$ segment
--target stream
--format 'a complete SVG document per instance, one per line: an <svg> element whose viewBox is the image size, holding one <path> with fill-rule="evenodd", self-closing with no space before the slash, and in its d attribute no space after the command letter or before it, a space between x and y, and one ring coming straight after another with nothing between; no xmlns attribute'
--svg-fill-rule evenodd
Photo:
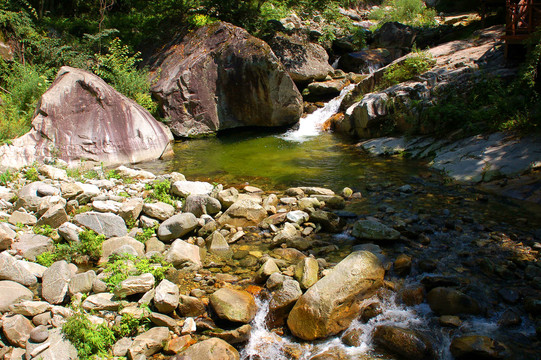
<svg viewBox="0 0 541 360"><path fill-rule="evenodd" d="M339 336L320 342L306 343L296 340L284 330L270 330L265 326L269 300L258 299L259 311L254 321L250 342L241 349L241 358L247 360L318 359L396 359L375 345L372 336L377 326L390 324L420 331L429 338L439 359L453 359L448 347L453 337L472 333L494 337L503 341L513 350L516 359L539 358L531 347L536 327L519 303L503 302L497 291L504 289L527 295L525 279L517 280L522 270L535 262L536 252L530 252L541 227L541 209L539 205L512 200L481 192L474 187L451 183L439 174L429 170L423 162L394 158L375 158L362 152L351 139L320 131L320 125L337 111L344 93L301 121L297 129L270 131L251 129L228 131L215 137L179 142L174 145L175 155L172 159L139 164L141 168L158 174L175 171L182 173L190 180L216 182L240 188L249 184L267 191L279 191L298 186L321 186L339 192L346 186L363 195L347 202L346 209L336 212L351 223L355 218L372 216L384 221L415 229L408 242L388 244L359 243L347 231L337 235L319 234L317 239L328 246L311 251L317 257L322 257L331 262L338 262L353 250L367 249L375 252L389 268L399 254L409 254L416 265L405 279L391 272L388 278L397 284L396 290L385 290L365 302L377 303L381 310L380 314L366 322L354 321L346 332L354 331L356 338L355 346L346 346ZM484 300L485 316L461 316L461 324L457 327L442 326L426 302L406 307L401 289L416 289L431 276L444 276L459 280L461 288ZM503 327L499 322L505 311L514 308L521 320L517 326ZM419 243L417 237L427 240Z"/></svg>

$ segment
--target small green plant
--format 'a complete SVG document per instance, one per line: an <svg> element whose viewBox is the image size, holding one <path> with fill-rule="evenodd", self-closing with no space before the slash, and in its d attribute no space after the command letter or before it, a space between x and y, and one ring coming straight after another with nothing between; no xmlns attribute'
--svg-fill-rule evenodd
<svg viewBox="0 0 541 360"><path fill-rule="evenodd" d="M385 71L383 77L384 82L383 86L389 86L413 79L416 76L424 73L429 70L435 65L435 61L428 52L414 50L413 55L405 59L403 63L395 64L390 65Z"/></svg>
<svg viewBox="0 0 541 360"><path fill-rule="evenodd" d="M104 173L105 178L109 180L112 179L122 179L122 177L118 171L118 170L113 169L105 172Z"/></svg>
<svg viewBox="0 0 541 360"><path fill-rule="evenodd" d="M137 232L136 236L135 234L135 239L136 239L141 242L144 243L150 239L151 237L156 235L156 230L157 232L158 225L153 226L155 227L151 227L143 229Z"/></svg>
<svg viewBox="0 0 541 360"><path fill-rule="evenodd" d="M82 179L82 175L80 169L78 168L68 168L67 167L66 172L68 176L69 177L76 180L80 180Z"/></svg>
<svg viewBox="0 0 541 360"><path fill-rule="evenodd" d="M25 179L31 182L34 182L39 180L39 174L37 169L33 166L26 169L24 175Z"/></svg>
<svg viewBox="0 0 541 360"><path fill-rule="evenodd" d="M138 334L139 332L147 330L150 325L150 320L148 316L144 316L141 318L137 318L130 314L123 314L121 320L119 324L114 326L112 330L117 338L128 337L132 337ZM150 310L146 313L150 314Z"/></svg>
<svg viewBox="0 0 541 360"><path fill-rule="evenodd" d="M98 234L91 230L83 230L79 235L79 244L78 242L79 249L78 249L81 254L87 255L93 260L98 260L101 254L101 250L102 244L107 238L102 234Z"/></svg>
<svg viewBox="0 0 541 360"><path fill-rule="evenodd" d="M174 200L170 194L171 184L168 180L164 180L160 181L155 181L151 184L146 184L145 189L150 191L149 196L146 198L149 200L154 200L172 205L174 205Z"/></svg>
<svg viewBox="0 0 541 360"><path fill-rule="evenodd" d="M106 356L108 351L115 342L115 333L104 324L94 325L83 313L77 313L70 317L62 327L62 331L66 337L74 346L77 350L79 358L84 359L92 359L95 355L102 356Z"/></svg>
<svg viewBox="0 0 541 360"><path fill-rule="evenodd" d="M8 170L7 170L0 174L0 185L7 186L8 186L11 181L13 181L15 175Z"/></svg>
<svg viewBox="0 0 541 360"><path fill-rule="evenodd" d="M432 26L437 25L436 16L437 15L435 10L426 7L424 1L420 0L386 0L380 7L370 13L369 18L374 20L378 20L380 26L387 22L392 22L394 21L415 26Z"/></svg>
<svg viewBox="0 0 541 360"><path fill-rule="evenodd" d="M84 257L91 261L97 261L100 257L102 244L105 239L104 235L95 233L93 230L83 230L79 235L79 241L70 243L56 243L53 251L46 252L36 257L37 262L44 266L49 266L53 263L60 260L64 260L77 263L81 261Z"/></svg>
<svg viewBox="0 0 541 360"><path fill-rule="evenodd" d="M99 179L100 177L99 171L92 169L85 172L84 171L83 177L87 179Z"/></svg>
<svg viewBox="0 0 541 360"><path fill-rule="evenodd" d="M36 256L36 262L41 265L46 267L50 267L53 263L57 261L57 254L54 252L48 251Z"/></svg>
<svg viewBox="0 0 541 360"><path fill-rule="evenodd" d="M173 266L169 263L165 262L163 259L156 257L150 259L142 257L136 257L132 255L124 255L120 256L116 255L112 255L104 268L104 273L108 275L102 280L107 283L110 290L112 290L121 282L131 276L136 276L146 273L150 273L154 276L157 283L163 280L168 269Z"/></svg>
<svg viewBox="0 0 541 360"><path fill-rule="evenodd" d="M49 225L44 225L40 226L36 226L32 229L35 234L42 235L49 237L50 237L54 234L55 230Z"/></svg>

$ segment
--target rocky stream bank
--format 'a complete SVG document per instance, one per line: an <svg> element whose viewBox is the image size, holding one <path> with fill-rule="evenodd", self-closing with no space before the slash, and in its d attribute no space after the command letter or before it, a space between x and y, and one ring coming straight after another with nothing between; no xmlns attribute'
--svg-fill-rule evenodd
<svg viewBox="0 0 541 360"><path fill-rule="evenodd" d="M74 172L59 166L41 165L30 181L24 172L16 173L0 191L0 302L1 322L0 352L5 359L75 359L82 356L81 344L90 340L74 336L68 324L74 318L89 329L108 328L115 334L101 350L101 357L199 359L359 359L383 358L428 359L439 358L538 359L541 294L540 237L534 213L513 220L514 226L472 214L473 201L482 203L495 201L486 195L473 200L460 196L448 209L414 210L397 200L425 194L427 190L415 184L393 189L382 187L364 195L345 188L339 195L327 188L309 187L291 188L281 192L249 186L224 188L221 184L188 181L179 173L159 175L122 167L107 172L100 167ZM372 213L360 212L358 205L366 200L379 204ZM135 320L137 326L129 327L127 320Z"/></svg>

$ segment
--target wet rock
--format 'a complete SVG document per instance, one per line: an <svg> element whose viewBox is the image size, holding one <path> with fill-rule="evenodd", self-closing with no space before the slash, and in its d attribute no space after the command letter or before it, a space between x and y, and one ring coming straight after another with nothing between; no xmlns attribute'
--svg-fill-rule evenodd
<svg viewBox="0 0 541 360"><path fill-rule="evenodd" d="M364 307L361 314L360 318L363 322L367 323L367 322L383 313L381 303L377 302L372 302Z"/></svg>
<svg viewBox="0 0 541 360"><path fill-rule="evenodd" d="M226 288L222 288L212 294L209 298L210 304L218 316L222 319L227 320L232 322L249 323L255 316L257 309L253 295L245 291Z"/></svg>
<svg viewBox="0 0 541 360"><path fill-rule="evenodd" d="M127 236L121 237L114 237L110 239L106 240L102 243L101 258L100 262L104 262L108 257L120 248L125 246L129 246L136 250L137 256L143 256L145 248L144 244L131 237Z"/></svg>
<svg viewBox="0 0 541 360"><path fill-rule="evenodd" d="M269 258L260 268L256 274L255 281L261 283L267 281L268 278L274 273L280 273L280 271L275 261L271 258Z"/></svg>
<svg viewBox="0 0 541 360"><path fill-rule="evenodd" d="M379 326L374 333L374 340L380 345L391 352L400 356L406 359L417 360L421 359L426 360L434 359L436 355L430 342L420 334L412 330L391 326Z"/></svg>
<svg viewBox="0 0 541 360"><path fill-rule="evenodd" d="M26 259L31 261L35 261L37 256L45 252L54 250L54 244L52 239L48 237L42 235L30 234L21 234L16 242L12 244L12 248L20 254Z"/></svg>
<svg viewBox="0 0 541 360"><path fill-rule="evenodd" d="M471 314L474 315L481 313L481 309L478 303L472 298L457 290L443 287L439 287L431 290L427 295L427 300L431 308L436 314L443 315Z"/></svg>
<svg viewBox="0 0 541 360"><path fill-rule="evenodd" d="M462 322L459 317L451 315L442 315L437 321L441 324L439 325L450 327L457 328L461 326Z"/></svg>
<svg viewBox="0 0 541 360"><path fill-rule="evenodd" d="M287 322L292 333L299 338L306 340L312 340L333 335L345 329L357 315L360 309L360 304L362 300L372 295L383 283L384 269L375 255L365 251L359 251L351 254L334 267L330 273L315 284L299 299L290 313Z"/></svg>
<svg viewBox="0 0 541 360"><path fill-rule="evenodd" d="M305 290L309 288L318 281L319 264L315 258L307 257L299 262L295 268L295 278L300 284L301 288Z"/></svg>
<svg viewBox="0 0 541 360"><path fill-rule="evenodd" d="M232 346L223 340L216 338L211 338L191 346L184 352L172 358L172 360L239 360L240 356L237 350Z"/></svg>
<svg viewBox="0 0 541 360"><path fill-rule="evenodd" d="M395 273L401 276L404 276L410 273L412 264L412 258L409 256L405 254L400 254L397 258L394 263L394 269Z"/></svg>
<svg viewBox="0 0 541 360"><path fill-rule="evenodd" d="M512 309L507 309L501 316L498 322L498 324L502 327L513 327L518 326L522 323L522 319L520 315L516 310Z"/></svg>
<svg viewBox="0 0 541 360"><path fill-rule="evenodd" d="M33 293L28 289L22 285L18 283L12 281L6 280L2 280L0 283L0 292L3 296L0 296L0 312L3 313L9 311L9 307L14 304L21 301L27 300L31 300L33 297Z"/></svg>
<svg viewBox="0 0 541 360"><path fill-rule="evenodd" d="M362 343L361 339L360 339L364 332L361 328L349 328L342 334L341 339L344 344L349 346L358 347L362 345Z"/></svg>
<svg viewBox="0 0 541 360"><path fill-rule="evenodd" d="M207 195L190 195L185 199L184 211L194 214L198 218L205 214L214 215L218 213L221 209L221 204L219 200L215 198L211 197Z"/></svg>
<svg viewBox="0 0 541 360"><path fill-rule="evenodd" d="M10 344L17 347L25 348L27 340L29 339L31 331L35 328L27 318L22 315L14 315L12 316L7 316L3 318L3 324L2 329L4 335Z"/></svg>
<svg viewBox="0 0 541 360"><path fill-rule="evenodd" d="M268 323L271 328L282 326L284 325L288 314L296 302L302 295L302 291L298 282L291 279L287 279L282 282L280 289L273 292L269 305Z"/></svg>
<svg viewBox="0 0 541 360"><path fill-rule="evenodd" d="M64 300L67 294L70 280L73 275L72 271L69 265L66 261L62 260L54 263L44 272L42 282L42 297L51 304L61 304Z"/></svg>
<svg viewBox="0 0 541 360"><path fill-rule="evenodd" d="M324 230L333 233L337 233L342 231L346 223L337 215L333 213L321 210L317 210L310 213L309 220L314 223L321 225Z"/></svg>
<svg viewBox="0 0 541 360"><path fill-rule="evenodd" d="M266 210L256 202L250 199L240 199L230 206L218 220L218 222L222 225L228 224L237 227L257 226L260 222L266 218L267 214Z"/></svg>
<svg viewBox="0 0 541 360"><path fill-rule="evenodd" d="M509 351L504 344L486 336L471 335L454 338L452 342L450 348L452 355L458 360L463 360L475 358L476 359L504 359L509 357Z"/></svg>
<svg viewBox="0 0 541 360"><path fill-rule="evenodd" d="M352 231L352 235L360 239L373 240L398 240L400 236L399 232L375 220L358 220L354 225Z"/></svg>
<svg viewBox="0 0 541 360"><path fill-rule="evenodd" d="M408 306L413 306L421 304L424 300L424 290L422 286L419 286L415 287L406 287L403 291L402 289L401 295L402 301Z"/></svg>
<svg viewBox="0 0 541 360"><path fill-rule="evenodd" d="M29 337L30 341L31 341L35 343L42 343L47 340L49 336L49 332L46 326L41 325L36 327L30 332Z"/></svg>
<svg viewBox="0 0 541 360"><path fill-rule="evenodd" d="M292 224L288 222L289 223L285 223L283 229L282 229L274 236L272 241L273 245L274 246L278 246L289 241L295 240L296 239L300 237L301 235L300 231Z"/></svg>
<svg viewBox="0 0 541 360"><path fill-rule="evenodd" d="M211 332L210 335L211 336L219 338L225 341L229 344L239 344L248 342L251 336L252 326L248 324L245 324L236 329L220 332Z"/></svg>
<svg viewBox="0 0 541 360"><path fill-rule="evenodd" d="M122 298L136 294L144 293L148 291L154 287L155 279L153 275L149 273L147 273L137 276L131 276L121 282L115 287L114 292L116 297Z"/></svg>
<svg viewBox="0 0 541 360"><path fill-rule="evenodd" d="M165 343L167 343L170 339L170 335L168 327L155 327L139 335L134 339L132 344L128 351L128 355L130 359L135 360L139 355L143 355L149 357L160 351Z"/></svg>
<svg viewBox="0 0 541 360"><path fill-rule="evenodd" d="M174 241L167 253L164 260L170 263L177 268L182 267L188 267L198 269L202 266L201 259L200 249L197 245L192 245L182 240L178 239L179 240Z"/></svg>
<svg viewBox="0 0 541 360"><path fill-rule="evenodd" d="M88 228L96 232L96 233L105 235L107 239L114 237L122 237L127 235L127 229L124 221L119 215L108 213L88 212L75 215L74 219L75 223Z"/></svg>
<svg viewBox="0 0 541 360"><path fill-rule="evenodd" d="M221 233L215 231L206 241L209 248L209 252L215 255L223 257L231 256L231 250L228 243Z"/></svg>
<svg viewBox="0 0 541 360"><path fill-rule="evenodd" d="M0 253L0 280L9 280L17 282L25 286L32 286L37 284L37 277L24 267L12 256L8 252L4 251L5 252Z"/></svg>
<svg viewBox="0 0 541 360"><path fill-rule="evenodd" d="M148 216L162 221L167 220L175 214L175 208L171 205L166 203L160 202L155 203L145 203L143 206L143 213Z"/></svg>
<svg viewBox="0 0 541 360"><path fill-rule="evenodd" d="M278 248L273 250L273 254L274 254L279 258L285 260L290 263L297 263L302 260L307 256L300 251L296 249L290 248Z"/></svg>
<svg viewBox="0 0 541 360"><path fill-rule="evenodd" d="M174 239L180 238L194 230L200 225L197 219L193 214L189 213L181 213L173 216L163 222L159 227L157 233L158 237L161 241L168 242Z"/></svg>
<svg viewBox="0 0 541 360"><path fill-rule="evenodd" d="M429 276L425 276L421 281L427 291L429 291L437 287L455 287L460 286L460 281L456 277L436 275L431 275ZM426 271L428 270L423 270Z"/></svg>
<svg viewBox="0 0 541 360"><path fill-rule="evenodd" d="M307 222L309 218L309 214L303 211L297 210L296 211L292 211L288 212L286 218L289 222L301 225L305 222Z"/></svg>
<svg viewBox="0 0 541 360"><path fill-rule="evenodd" d="M206 312L206 308L204 303L200 300L198 298L189 296L181 295L178 300L178 311L181 316L188 317L197 317L202 315Z"/></svg>
<svg viewBox="0 0 541 360"><path fill-rule="evenodd" d="M160 283L155 290L154 300L154 304L159 312L166 314L171 312L175 310L179 303L179 289L177 285L166 279L163 279Z"/></svg>
<svg viewBox="0 0 541 360"><path fill-rule="evenodd" d="M295 85L277 58L266 43L248 34L245 30L224 22L218 22L199 29L183 39L181 44L177 44L168 49L160 65L161 72L157 82L152 88L153 95L162 100L164 116L171 118L170 126L175 135L184 137L213 133L220 130L246 126L284 126L296 123L302 114L302 99ZM239 88L236 84L244 84Z"/></svg>

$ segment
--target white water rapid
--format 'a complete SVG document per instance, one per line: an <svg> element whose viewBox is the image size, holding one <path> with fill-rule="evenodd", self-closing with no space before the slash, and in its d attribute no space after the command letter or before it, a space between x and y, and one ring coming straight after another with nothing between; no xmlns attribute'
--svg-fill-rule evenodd
<svg viewBox="0 0 541 360"><path fill-rule="evenodd" d="M291 130L280 136L282 138L289 141L302 142L309 140L322 132L322 125L330 118L338 112L341 103L344 97L356 86L352 84L344 88L341 92L339 96L326 103L324 107L318 109L305 117L300 119L298 129L294 130Z"/></svg>

